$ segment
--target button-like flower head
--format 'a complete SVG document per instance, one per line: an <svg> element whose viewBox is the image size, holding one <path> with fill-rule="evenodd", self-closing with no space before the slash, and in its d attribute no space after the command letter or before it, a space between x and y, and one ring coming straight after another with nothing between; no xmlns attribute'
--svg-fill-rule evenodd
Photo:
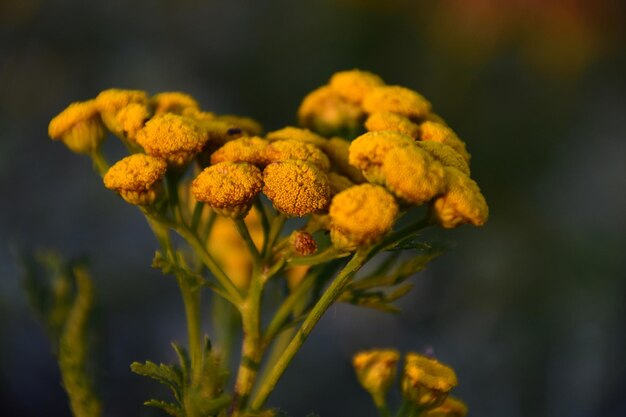
<svg viewBox="0 0 626 417"><path fill-rule="evenodd" d="M145 106L147 113L148 99L146 92L137 90L109 89L101 92L96 98L96 103L100 111L103 122L110 131L119 137L126 138L122 124L118 118L118 112L132 103L134 103Z"/></svg>
<svg viewBox="0 0 626 417"><path fill-rule="evenodd" d="M280 141L271 142L267 148L265 154L269 163L276 162L290 159L310 162L325 171L330 170L330 161L324 152L312 144L295 140L278 140Z"/></svg>
<svg viewBox="0 0 626 417"><path fill-rule="evenodd" d="M387 112L380 112L378 113L374 113L369 116L365 122L365 126L368 131L379 131L388 130L398 132L416 139L419 133L419 126L406 117L399 114Z"/></svg>
<svg viewBox="0 0 626 417"><path fill-rule="evenodd" d="M410 137L397 132L387 131L378 131L365 133L357 138L350 144L349 151L349 163L353 166L361 170L363 174L370 182L378 184L384 184L385 180L381 172L381 167L388 152L394 148L415 147L415 141Z"/></svg>
<svg viewBox="0 0 626 417"><path fill-rule="evenodd" d="M431 141L417 141L416 145L430 154L434 159L438 161L443 165L449 167L454 167L469 176L470 174L470 170L468 162L465 158L451 147L442 143Z"/></svg>
<svg viewBox="0 0 626 417"><path fill-rule="evenodd" d="M289 126L277 130L267 133L266 139L272 142L276 141L293 140L308 143L321 148L327 143L327 139L307 129L300 128Z"/></svg>
<svg viewBox="0 0 626 417"><path fill-rule="evenodd" d="M359 104L364 100L364 97L376 87L383 86L384 82L379 76L370 72L353 69L355 70L342 71L335 73L331 78L329 82L330 87L345 99L354 103Z"/></svg>
<svg viewBox="0 0 626 417"><path fill-rule="evenodd" d="M179 92L163 92L153 96L150 100L150 104L153 106L155 114L169 113L173 113L181 115L188 109L199 110L199 104L193 97L185 93Z"/></svg>
<svg viewBox="0 0 626 417"><path fill-rule="evenodd" d="M399 352L395 350L377 350L364 351L357 353L353 358L353 365L359 382L372 396L384 396L392 385L395 379L397 371L397 365L399 358Z"/></svg>
<svg viewBox="0 0 626 417"><path fill-rule="evenodd" d="M84 102L76 102L71 104L64 110L50 121L48 129L49 136L53 139L60 140L73 152L85 154L92 154L99 146L104 137L104 130L95 100L89 100Z"/></svg>
<svg viewBox="0 0 626 417"><path fill-rule="evenodd" d="M486 201L475 181L456 168L445 167L447 187L447 192L437 199L434 203L433 207L435 216L441 225L445 228L453 228L462 224L469 223L477 226L481 226L488 220L489 210Z"/></svg>
<svg viewBox="0 0 626 417"><path fill-rule="evenodd" d="M433 408L443 404L450 390L458 384L456 375L453 369L445 365L434 359L415 353L410 353L406 355L404 373L401 384L402 392L405 397L419 407L424 409Z"/></svg>
<svg viewBox="0 0 626 417"><path fill-rule="evenodd" d="M166 172L167 164L163 159L143 154L133 154L122 159L109 168L103 178L104 184L106 188L116 191L129 203L135 205L149 205L155 202L162 192L162 178Z"/></svg>
<svg viewBox="0 0 626 417"><path fill-rule="evenodd" d="M299 124L303 126L325 135L330 135L358 130L364 117L364 113L359 105L347 100L336 91L328 86L323 86L308 94L303 100L298 111L298 118Z"/></svg>
<svg viewBox="0 0 626 417"><path fill-rule="evenodd" d="M426 117L431 109L431 103L418 93L405 87L397 86L381 86L373 88L364 98L363 103L363 108L367 113L390 112L399 114L407 117L411 119L418 119Z"/></svg>
<svg viewBox="0 0 626 417"><path fill-rule="evenodd" d="M233 162L246 162L256 166L262 167L267 164L266 150L270 142L258 137L244 137L227 142L211 155L211 164L228 161Z"/></svg>
<svg viewBox="0 0 626 417"><path fill-rule="evenodd" d="M442 143L451 147L461 155L465 160L469 161L471 157L469 153L467 152L465 144L456 134L452 129L445 125L434 121L424 121L420 126L420 139L423 141L432 141Z"/></svg>

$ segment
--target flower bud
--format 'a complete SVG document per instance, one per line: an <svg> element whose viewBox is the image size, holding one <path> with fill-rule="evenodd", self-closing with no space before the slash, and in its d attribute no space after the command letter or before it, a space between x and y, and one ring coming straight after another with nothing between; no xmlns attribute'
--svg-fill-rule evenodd
<svg viewBox="0 0 626 417"><path fill-rule="evenodd" d="M424 417L465 417L467 413L468 409L466 405L460 400L450 396L448 396L444 402L444 403L435 408L427 411L424 415Z"/></svg>
<svg viewBox="0 0 626 417"><path fill-rule="evenodd" d="M429 357L415 353L407 353L405 360L405 366L401 384L402 395L418 407L422 409L430 409L438 406L444 403L450 390L458 384L456 375L453 369Z"/></svg>
<svg viewBox="0 0 626 417"><path fill-rule="evenodd" d="M290 242L294 253L301 256L306 256L314 254L317 250L317 244L315 240L311 234L307 232L303 231L297 230L290 235Z"/></svg>
<svg viewBox="0 0 626 417"><path fill-rule="evenodd" d="M378 86L369 91L365 96L363 100L363 109L368 113L388 112L395 113L405 116L410 119L418 119L426 117L429 113L431 109L431 103L420 94L407 88L399 86Z"/></svg>
<svg viewBox="0 0 626 417"><path fill-rule="evenodd" d="M117 191L129 204L145 206L154 203L163 192L162 179L166 171L167 166L166 162L162 159L142 154L134 154L124 158L111 166L104 176L103 180L106 188Z"/></svg>
<svg viewBox="0 0 626 417"><path fill-rule="evenodd" d="M396 376L397 368L397 363L399 359L399 353L394 350L371 350L357 353L353 358L353 365L359 382L372 396L384 396L391 386Z"/></svg>
<svg viewBox="0 0 626 417"><path fill-rule="evenodd" d="M341 71L334 74L329 81L329 86L342 97L347 100L354 103L359 104L363 101L367 94L375 88L384 85L384 81L377 75L370 72L355 69L353 70Z"/></svg>
<svg viewBox="0 0 626 417"><path fill-rule="evenodd" d="M475 226L481 226L487 221L489 214L489 209L487 203L476 182L462 172L455 168L449 167L445 167L447 190L443 195L435 200L433 206L435 217L444 228L453 228L466 223L472 224Z"/></svg>
<svg viewBox="0 0 626 417"><path fill-rule="evenodd" d="M95 100L89 100L84 102L79 102L73 103L50 121L48 129L49 136L55 140L61 140L71 151L82 154L91 154L97 149L104 138L105 133Z"/></svg>

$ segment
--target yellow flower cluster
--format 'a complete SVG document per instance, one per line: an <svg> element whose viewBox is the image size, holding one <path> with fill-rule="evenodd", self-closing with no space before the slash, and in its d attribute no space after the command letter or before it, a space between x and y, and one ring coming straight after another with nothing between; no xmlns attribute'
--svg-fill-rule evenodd
<svg viewBox="0 0 626 417"><path fill-rule="evenodd" d="M402 392L405 397L421 408L429 409L442 405L446 399L450 391L458 384L457 377L453 369L441 363L435 359L415 353L407 353L405 360L405 365L404 372L401 383Z"/></svg>
<svg viewBox="0 0 626 417"><path fill-rule="evenodd" d="M380 350L376 349L372 350L359 352L353 357L353 365L359 382L364 389L373 395L379 395L388 392L396 377L397 366L400 356L399 352L395 350Z"/></svg>
<svg viewBox="0 0 626 417"><path fill-rule="evenodd" d="M122 197L128 202L135 205L149 205L153 203L162 192L162 178L166 171L167 166L166 162L162 159L148 155L140 154L133 154L122 159L112 166L105 174L103 180L106 188L119 192Z"/></svg>

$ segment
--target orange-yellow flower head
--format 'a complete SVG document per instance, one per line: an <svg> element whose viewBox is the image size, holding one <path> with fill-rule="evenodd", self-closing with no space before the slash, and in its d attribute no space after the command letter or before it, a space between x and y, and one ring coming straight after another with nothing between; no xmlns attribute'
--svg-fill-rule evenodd
<svg viewBox="0 0 626 417"><path fill-rule="evenodd" d="M347 189L334 196L330 205L329 214L331 222L331 240L336 247L342 250L351 251L360 246L374 243L391 230L398 213L398 206L393 196L382 187L370 184L362 184Z"/></svg>
<svg viewBox="0 0 626 417"><path fill-rule="evenodd" d="M163 92L155 95L150 99L150 103L154 109L154 114L173 113L181 115L187 109L199 110L199 104L193 97L185 93L179 92Z"/></svg>
<svg viewBox="0 0 626 417"><path fill-rule="evenodd" d="M417 141L416 145L428 153L436 160L445 166L450 167L454 167L469 176L470 172L468 161L461 155L451 147L442 143L431 141Z"/></svg>
<svg viewBox="0 0 626 417"><path fill-rule="evenodd" d="M324 151L332 162L334 168L342 174L350 178L353 182L358 183L365 182L365 178L359 169L349 164L349 154L350 142L340 137L333 137L327 141L323 149Z"/></svg>
<svg viewBox="0 0 626 417"><path fill-rule="evenodd" d="M279 140L270 143L266 150L265 154L269 162L276 162L290 159L310 162L325 171L330 170L330 161L324 152L312 144L295 140Z"/></svg>
<svg viewBox="0 0 626 417"><path fill-rule="evenodd" d="M458 384L457 377L453 369L441 363L435 359L415 353L407 353L405 362L404 374L402 378L401 386L403 396L419 407L425 409L433 408L443 404L450 390Z"/></svg>
<svg viewBox="0 0 626 417"><path fill-rule="evenodd" d="M365 126L368 131L379 131L388 130L398 132L416 139L419 133L419 126L406 117L399 114L387 112L380 112L378 113L374 113L369 116L365 122Z"/></svg>
<svg viewBox="0 0 626 417"><path fill-rule="evenodd" d="M162 178L166 172L167 164L163 159L143 154L133 154L122 159L109 168L103 178L104 184L106 188L116 191L129 203L135 205L150 205L162 194Z"/></svg>
<svg viewBox="0 0 626 417"><path fill-rule="evenodd" d="M254 166L247 163L222 162L204 169L192 182L191 190L196 199L207 204L223 215L236 218L245 216L249 210L255 198L262 188L262 172Z"/></svg>
<svg viewBox="0 0 626 417"><path fill-rule="evenodd" d="M489 210L486 201L475 181L456 168L446 167L447 192L437 199L434 203L433 207L435 216L441 225L445 228L453 228L459 225L468 223L477 226L481 226L488 220Z"/></svg>
<svg viewBox="0 0 626 417"><path fill-rule="evenodd" d="M71 104L64 110L50 121L48 128L49 136L53 139L60 140L73 152L84 154L90 154L97 150L101 142L104 138L104 130L95 100L89 100L84 102L76 102Z"/></svg>
<svg viewBox="0 0 626 417"><path fill-rule="evenodd" d="M318 166L308 161L294 160L285 160L269 164L263 172L264 187L263 192L270 199L277 210L289 216L300 217L326 209L330 201L330 188L327 176Z"/></svg>
<svg viewBox="0 0 626 417"><path fill-rule="evenodd" d="M350 179L334 172L329 172L328 177L331 190L331 197L355 185Z"/></svg>
<svg viewBox="0 0 626 417"><path fill-rule="evenodd" d="M239 128L246 134L252 136L260 136L263 132L263 128L261 124L255 120L251 118L234 115L220 115L216 116L216 120L227 123Z"/></svg>
<svg viewBox="0 0 626 417"><path fill-rule="evenodd" d="M293 140L311 144L320 148L324 146L327 141L325 138L307 129L300 128L289 126L277 130L267 133L266 139L273 142L276 141Z"/></svg>
<svg viewBox="0 0 626 417"><path fill-rule="evenodd" d="M107 128L113 133L119 137L125 138L123 129L120 122L117 118L118 112L133 102L148 107L148 97L146 92L138 90L108 89L99 93L95 100L101 114L102 119Z"/></svg>
<svg viewBox="0 0 626 417"><path fill-rule="evenodd" d="M381 170L385 186L395 195L401 199L415 205L420 205L445 191L446 182L444 168L442 164L435 160L425 151L414 145L409 147L391 149L386 155Z"/></svg>
<svg viewBox="0 0 626 417"><path fill-rule="evenodd" d="M467 161L469 161L471 156L466 149L465 143L458 137L454 131L444 124L432 121L424 121L420 126L420 139L423 141L432 141L442 143L451 147L462 156Z"/></svg>
<svg viewBox="0 0 626 417"><path fill-rule="evenodd" d="M375 350L363 351L356 354L353 358L353 365L359 382L368 392L374 396L385 395L395 380L397 369L397 364L400 356L398 351L394 350L381 350L377 349Z"/></svg>
<svg viewBox="0 0 626 417"><path fill-rule="evenodd" d="M467 415L468 409L465 403L458 399L450 396L448 396L444 402L437 407L427 411L424 415L426 417L464 417Z"/></svg>
<svg viewBox="0 0 626 417"><path fill-rule="evenodd" d="M427 116L431 109L431 103L418 93L405 87L397 86L380 86L373 89L366 95L363 101L363 108L367 113L390 112L399 114L407 117L411 119L419 119Z"/></svg>
<svg viewBox="0 0 626 417"><path fill-rule="evenodd" d="M197 153L201 151L208 139L207 133L196 123L191 119L170 113L154 116L137 135L137 141L145 150L147 154L160 157L164 159L172 166L181 166L189 162Z"/></svg>
<svg viewBox="0 0 626 417"><path fill-rule="evenodd" d="M270 142L258 137L243 137L228 142L221 147L211 155L211 164L228 161L233 162L246 162L256 166L262 167L267 164L266 150Z"/></svg>
<svg viewBox="0 0 626 417"><path fill-rule="evenodd" d="M331 78L328 85L342 97L347 100L354 103L359 104L364 100L364 97L376 87L383 86L384 82L379 76L370 72L353 69L355 70L342 71L335 73Z"/></svg>
<svg viewBox="0 0 626 417"><path fill-rule="evenodd" d="M145 123L150 117L149 110L147 106L141 103L130 103L118 111L114 118L118 130L124 138L128 139L132 142L136 142L137 133L144 127Z"/></svg>
<svg viewBox="0 0 626 417"><path fill-rule="evenodd" d="M329 86L323 86L308 94L303 100L298 110L298 120L300 125L325 135L329 135L355 131L359 128L364 116L364 113L359 105L345 99Z"/></svg>
<svg viewBox="0 0 626 417"><path fill-rule="evenodd" d="M371 183L384 184L384 178L381 172L381 167L388 152L394 148L415 147L415 141L410 137L397 132L389 131L378 131L365 133L357 138L350 144L349 151L349 163L353 166L361 170L363 174Z"/></svg>

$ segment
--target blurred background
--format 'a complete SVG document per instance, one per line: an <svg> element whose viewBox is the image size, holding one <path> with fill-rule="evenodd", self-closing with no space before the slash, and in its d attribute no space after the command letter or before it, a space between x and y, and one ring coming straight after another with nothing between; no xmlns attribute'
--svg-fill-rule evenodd
<svg viewBox="0 0 626 417"><path fill-rule="evenodd" d="M399 303L404 311L395 317L342 304L331 309L297 357L269 402L299 417L313 411L324 417L377 415L365 392L359 388L350 365L351 354L362 348L393 346L404 352L432 347L439 359L455 368L461 382L455 393L467 402L472 416L605 416L626 416L626 101L625 8L619 0L449 0L444 2L409 0L230 1L0 0L0 279L0 402L3 416L70 416L56 366L41 325L33 318L19 281L19 270L12 249L56 248L66 256L88 255L98 291L98 377L107 416L158 416L141 404L160 390L156 383L130 373L128 366L133 360L173 361L170 340L186 341L183 312L175 282L149 267L156 245L140 213L103 188L88 161L47 138L47 122L71 102L91 98L103 89L114 87L161 91L178 90L192 93L207 111L253 116L269 130L295 123L295 112L303 96L339 70L357 68L377 72L387 82L421 91L468 145L472 157L472 173L489 202L492 217L483 229L464 227L440 235L455 246L414 279L415 290Z"/></svg>

